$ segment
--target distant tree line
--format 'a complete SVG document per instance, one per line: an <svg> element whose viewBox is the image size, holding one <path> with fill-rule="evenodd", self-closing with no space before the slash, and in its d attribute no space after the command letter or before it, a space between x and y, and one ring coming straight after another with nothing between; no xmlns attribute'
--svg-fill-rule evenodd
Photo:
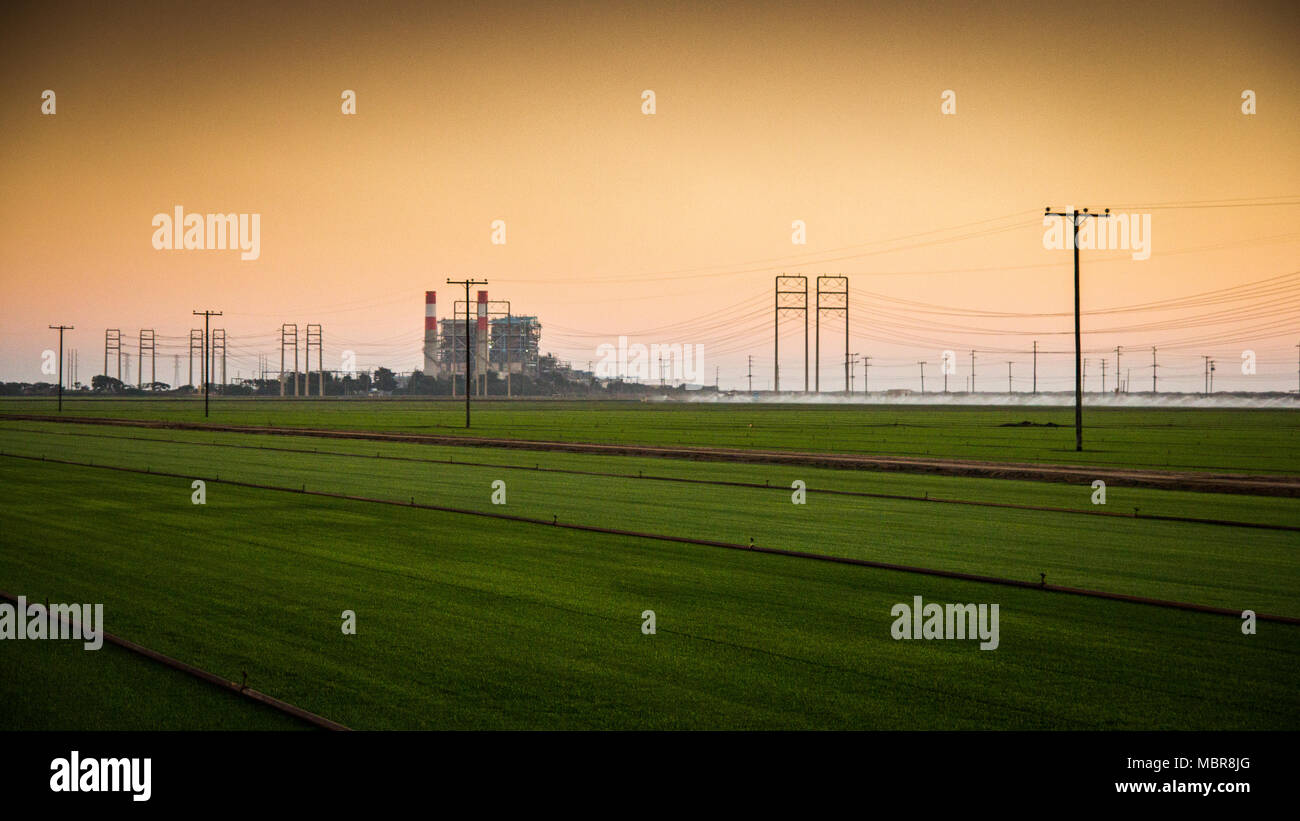
<svg viewBox="0 0 1300 821"><path fill-rule="evenodd" d="M450 396L454 395L464 396L464 375L435 377L416 370L401 380L391 369L380 367L371 372L343 373L327 371L284 375L284 393L293 396L296 377L300 395L319 396L323 377L325 396L364 396L374 394L400 396ZM589 372L575 371L559 362L552 354L540 357L536 373L515 373L509 377L509 394L514 396L579 397L645 396L653 394L686 392L683 386L663 386L597 378ZM163 382L148 383L139 387L106 375L95 375L90 385L64 391L122 396L194 395L202 390L191 385L173 387ZM282 379L276 377L212 386L213 393L228 396L280 396ZM51 396L57 394L57 385L52 383L0 382L0 396ZM507 379L505 374L490 370L485 380L488 396L507 396Z"/></svg>

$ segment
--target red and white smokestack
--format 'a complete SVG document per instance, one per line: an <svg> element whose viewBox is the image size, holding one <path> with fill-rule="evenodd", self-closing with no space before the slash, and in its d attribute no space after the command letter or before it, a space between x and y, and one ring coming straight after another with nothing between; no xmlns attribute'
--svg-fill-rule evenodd
<svg viewBox="0 0 1300 821"><path fill-rule="evenodd" d="M476 355L476 370L481 375L485 375L490 365L488 354L488 293L485 289L477 292L477 315L475 341Z"/></svg>
<svg viewBox="0 0 1300 821"><path fill-rule="evenodd" d="M424 374L437 374L438 366L438 350L436 308L436 291L426 291L424 331Z"/></svg>

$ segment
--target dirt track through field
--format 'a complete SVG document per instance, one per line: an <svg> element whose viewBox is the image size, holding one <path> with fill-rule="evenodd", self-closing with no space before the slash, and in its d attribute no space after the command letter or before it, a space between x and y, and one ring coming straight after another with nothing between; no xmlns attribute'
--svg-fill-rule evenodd
<svg viewBox="0 0 1300 821"><path fill-rule="evenodd" d="M527 450L744 463L772 464L856 470L895 471L903 473L1087 484L1099 479L1113 486L1300 498L1300 476L1277 476L1127 469L1122 468L993 462L976 460L694 447L678 447L492 438L484 437L221 424L158 420L133 420L99 417L65 417L29 414L3 414L0 419L200 431L285 435L448 446L505 448Z"/></svg>

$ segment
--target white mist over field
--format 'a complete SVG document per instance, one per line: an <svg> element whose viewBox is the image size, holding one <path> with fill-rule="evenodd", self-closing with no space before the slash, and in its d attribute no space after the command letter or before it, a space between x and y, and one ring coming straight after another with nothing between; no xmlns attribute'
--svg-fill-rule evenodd
<svg viewBox="0 0 1300 821"><path fill-rule="evenodd" d="M883 405L900 406L955 406L1074 407L1074 393L1068 392L999 394L995 393L874 393L867 395L781 393L692 393L684 397L658 396L655 401L738 404ZM1297 394L1271 393L1252 394L1224 393L1211 395L1180 393L1158 394L1144 393L1089 393L1084 395L1084 407L1137 408L1273 409L1300 409L1300 398Z"/></svg>

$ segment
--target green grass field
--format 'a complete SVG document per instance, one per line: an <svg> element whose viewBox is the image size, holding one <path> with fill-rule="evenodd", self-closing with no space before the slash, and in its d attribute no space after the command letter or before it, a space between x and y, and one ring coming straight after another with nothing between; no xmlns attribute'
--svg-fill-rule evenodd
<svg viewBox="0 0 1300 821"><path fill-rule="evenodd" d="M537 440L751 448L963 458L1008 462L1036 462L1269 473L1292 473L1300 463L1300 415L1293 410L1089 409L1085 413L1086 451L1074 451L1073 410L1068 408L837 406L592 402L480 401L475 407L473 435ZM464 431L464 406L453 401L257 399L213 399L210 419L212 423L462 435ZM203 421L202 399L140 399L74 398L65 400L64 415ZM53 399L0 398L0 413L54 413ZM1009 426L1031 421L1028 427Z"/></svg>
<svg viewBox="0 0 1300 821"><path fill-rule="evenodd" d="M104 602L109 631L226 677L358 729L434 728L1299 729L1300 626L1261 621L1256 635L1242 635L1239 618L909 573L227 484L236 481L737 543L1029 580L1221 607L1300 617L1300 534L1293 531L1094 515L1090 486L763 465L4 420L0 420L0 588L35 599ZM8 727L284 727L297 722L114 649L89 654L57 642L2 642ZM1300 500L1111 487L1104 510L1300 527ZM986 652L973 641L895 641L890 607L918 595L931 602L1000 604L1000 647ZM411 430L416 404L268 402L245 403L240 423L301 425L318 409L316 426ZM483 427L529 417L528 436L595 440L605 417L582 408L536 402L526 407L482 407ZM719 408L608 408L613 414L668 419L651 434L685 431L704 414L718 429L696 433L699 443L725 434ZM1224 426L1276 453L1294 447L1291 414ZM95 405L88 414L157 418L160 404L148 402ZM1212 433L1201 417L1173 415L1165 440ZM934 498L1064 508L1050 511L935 502ZM190 478L208 478L207 505L192 505ZM766 407L754 429L778 424L791 410ZM1231 447L1217 443L1204 451L1243 470ZM808 484L807 505L790 503L795 478ZM112 709L130 691L152 695L129 709ZM343 610L357 612L357 635L340 632ZM642 635L642 611L655 610L658 632ZM507 504L491 504L495 480L506 482ZM1034 447L1024 460L1064 461ZM5 411L30 412L26 403L3 403Z"/></svg>
<svg viewBox="0 0 1300 821"><path fill-rule="evenodd" d="M4 641L0 643L0 699L6 706L2 721L4 730L41 730L74 731L89 729L116 731L141 730L300 730L306 725L268 707L223 690L107 643L99 650L87 653L78 642Z"/></svg>
<svg viewBox="0 0 1300 821"><path fill-rule="evenodd" d="M1092 487L780 467L489 450L278 437L49 425L12 431L0 422L0 453L46 456L167 473L405 501L653 533L766 546L1035 581L1044 573L1056 584L1300 617L1300 563L1295 562L1300 533L1141 519L1101 517L817 493L818 488L1045 505L1048 501L1091 512ZM1300 500L1117 488L1108 494L1107 508L1195 516L1211 512L1219 518L1300 526ZM692 478L691 483L544 472L533 468L558 468ZM791 480L801 479L814 491L809 505L792 504ZM506 482L506 505L492 505L493 481ZM770 488L700 485L702 481L768 483ZM492 462L527 466L509 470L483 465ZM188 481L174 481L174 486L188 494Z"/></svg>
<svg viewBox="0 0 1300 821"><path fill-rule="evenodd" d="M1295 628L1265 624L1257 636L1242 636L1234 619L771 556L569 532L539 534L536 526L472 521L463 516L214 486L207 506L191 506L188 488L168 479L71 467L0 461L0 481L9 495L3 575L13 587L56 601L104 601L111 630L233 679L247 671L252 686L356 728L1062 728L1295 728L1300 721L1293 680L1299 650ZM1001 603L1001 647L983 652L973 642L896 642L889 637L890 607L917 594L934 601ZM342 636L338 615L347 608L358 612L358 635ZM642 635L640 615L647 608L657 612L658 634ZM33 705L62 695L43 690L18 705ZM85 725L96 726L95 713L76 712ZM54 652L33 641L23 652Z"/></svg>

